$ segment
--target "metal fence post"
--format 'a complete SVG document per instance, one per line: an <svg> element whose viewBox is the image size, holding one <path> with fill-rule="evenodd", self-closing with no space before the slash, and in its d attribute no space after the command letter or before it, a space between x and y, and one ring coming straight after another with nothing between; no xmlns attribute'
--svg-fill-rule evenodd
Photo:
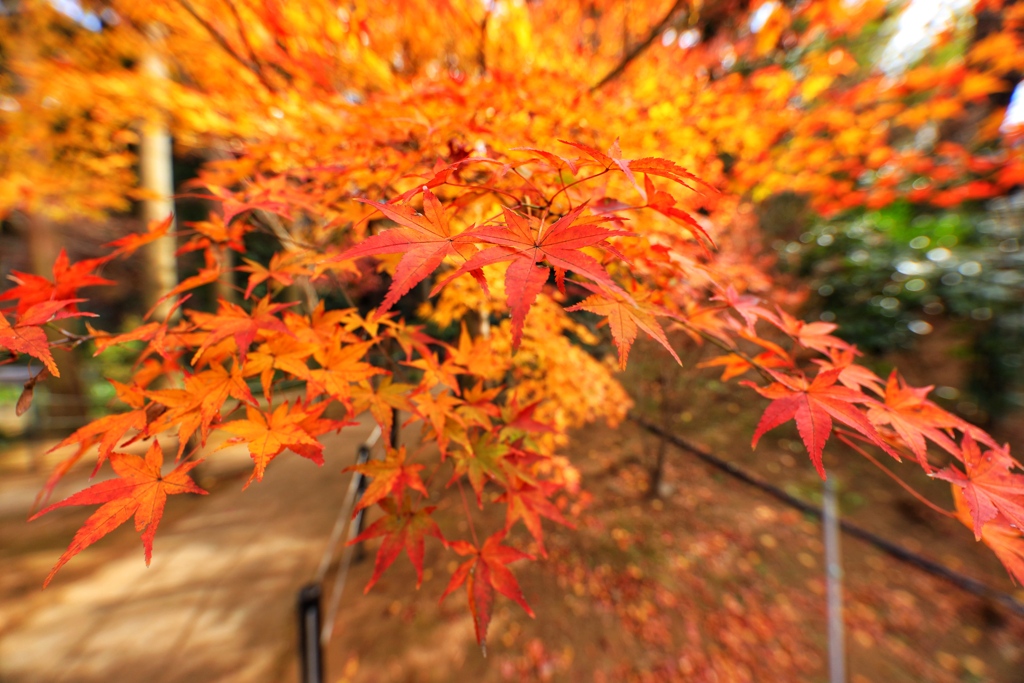
<svg viewBox="0 0 1024 683"><path fill-rule="evenodd" d="M301 677L301 683L323 683L323 658L320 640L321 626L321 590L319 584L308 584L299 591L297 608L298 612Z"/></svg>
<svg viewBox="0 0 1024 683"><path fill-rule="evenodd" d="M845 640L842 589L842 569L840 547L840 528L834 478L827 478L823 483L823 521L826 573L830 683L846 683L846 674Z"/></svg>

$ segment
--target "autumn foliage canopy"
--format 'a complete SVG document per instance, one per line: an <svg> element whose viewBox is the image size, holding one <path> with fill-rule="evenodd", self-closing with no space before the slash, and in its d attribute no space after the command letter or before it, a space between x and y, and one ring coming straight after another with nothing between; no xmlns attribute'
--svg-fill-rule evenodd
<svg viewBox="0 0 1024 683"><path fill-rule="evenodd" d="M569 430L596 419L620 421L631 404L615 377L641 332L679 361L669 335L722 349L713 365L766 400L753 440L793 420L813 465L823 478L822 451L832 439L914 463L952 486L960 519L1024 582L1024 477L1008 448L936 404L896 373L884 379L858 363L858 349L834 335L836 324L795 318L796 297L774 278L751 206L783 191L803 195L821 216L903 200L925 207L946 207L1005 194L1024 181L1024 156L1012 130L1001 129L1006 99L1024 68L1024 5L978 0L973 12L999 21L995 30L974 33L956 58L927 58L891 74L880 68L871 46L895 10L882 0L579 2L180 0L83 2L93 28L38 0L25 0L4 17L0 210L63 219L125 211L141 194L133 171L139 121L166 121L181 155L203 155L203 168L180 191L213 207L205 220L176 224L169 219L110 244L107 257L72 263L62 252L49 275L15 273L0 299L0 363L28 358L41 373L60 375L50 348L93 343L96 353L131 341L143 345L130 383L115 383L120 409L75 431L60 444L76 448L49 485L84 457L113 476L49 507L97 505L47 578L89 545L133 517L148 560L168 495L203 492L189 476L208 441L247 445L254 464L247 486L273 475L273 459L299 457L323 463L322 435L342 429L367 410L388 436L394 414L421 428L421 442L387 446L386 457L355 468L372 478L360 506L377 510L363 538L381 538L371 585L404 552L421 574L425 543L441 544L460 560L444 595L464 589L482 642L497 593L530 610L508 565L530 557L508 535L524 528L542 555L545 525L562 523L579 481L574 465L559 453ZM88 291L106 284L104 266L169 240L202 267L184 276L142 324L119 334L91 317ZM439 498L455 490L468 501L469 537L441 529L431 516ZM246 239L271 234L279 246L269 261L246 254ZM504 509L504 525L482 529L472 507ZM168 68L164 81L137 66L154 57ZM208 291L219 282L238 283L232 295L212 301ZM121 450L131 442L149 442L144 457ZM952 29L937 37L936 52L957 39ZM165 448L178 465L161 471ZM603 358L608 337L618 354Z"/></svg>

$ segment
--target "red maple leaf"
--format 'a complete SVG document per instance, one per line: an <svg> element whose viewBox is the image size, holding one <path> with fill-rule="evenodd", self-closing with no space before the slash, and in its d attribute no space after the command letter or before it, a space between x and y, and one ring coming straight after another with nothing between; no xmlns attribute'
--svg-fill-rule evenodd
<svg viewBox="0 0 1024 683"><path fill-rule="evenodd" d="M396 268L391 286L378 311L385 312L413 287L431 274L447 257L456 255L465 260L472 251L472 247L453 236L443 207L437 197L426 189L423 193L423 215L417 213L412 207L378 203L367 200L358 200L376 208L400 226L372 236L335 257L330 261L343 261L381 254L399 253L403 254Z"/></svg>
<svg viewBox="0 0 1024 683"><path fill-rule="evenodd" d="M1024 476L1010 473L1013 462L1006 447L1002 449L990 449L983 453L970 434L966 433L963 438L961 450L965 473L954 467L947 468L934 473L934 477L951 482L961 489L971 515L976 539L981 540L984 525L1002 515L1009 524L1019 530L1024 528Z"/></svg>
<svg viewBox="0 0 1024 683"><path fill-rule="evenodd" d="M53 281L37 275L15 271L8 277L18 285L0 295L0 301L18 299L17 313L23 313L33 306L43 302L77 300L77 290L83 287L90 286L116 284L111 280L95 275L93 271L107 262L111 257L89 259L70 264L66 251L62 249L54 264L53 271ZM76 310L72 304L71 310Z"/></svg>
<svg viewBox="0 0 1024 683"><path fill-rule="evenodd" d="M466 584L469 606L474 619L477 643L484 646L493 607L495 590L518 603L530 617L534 617L534 613L526 602L516 579L506 565L521 559L533 559L530 555L501 544L507 530L502 529L487 539L480 549L465 541L450 542L449 547L459 554L471 557L457 568L442 596L441 601L461 585Z"/></svg>
<svg viewBox="0 0 1024 683"><path fill-rule="evenodd" d="M461 239L479 241L496 245L482 250L469 259L464 265L435 287L431 294L435 294L448 282L466 272L478 270L487 265L510 261L505 278L505 286L512 319L513 347L518 349L526 314L547 281L551 268L539 265L542 260L555 268L559 284L563 281L565 271L573 271L609 288L632 302L632 298L614 282L598 261L580 250L586 247L600 246L614 250L606 241L608 237L632 235L625 231L604 228L595 224L605 220L596 216L578 221L586 205L581 205L546 228L533 220L504 208L505 225L475 227L462 234Z"/></svg>
<svg viewBox="0 0 1024 683"><path fill-rule="evenodd" d="M58 570L75 555L122 524L134 515L136 530L141 532L147 567L151 561L153 541L168 495L184 493L207 494L205 490L198 487L187 474L199 461L183 462L167 475L162 475L163 452L155 439L145 457L123 453L112 453L109 460L118 477L94 485L42 510L29 519L31 521L53 510L64 506L102 504L86 521L76 534L71 543L44 581L44 588L50 582Z"/></svg>
<svg viewBox="0 0 1024 683"><path fill-rule="evenodd" d="M351 541L349 546L376 537L384 537L376 556L373 574L363 592L368 592L384 572L395 560L404 548L417 573L417 589L421 585L423 572L424 542L425 536L433 536L445 543L438 526L430 515L436 509L432 506L413 510L407 498L400 509L392 500L384 499L380 504L388 514L375 522L361 534Z"/></svg>
<svg viewBox="0 0 1024 683"><path fill-rule="evenodd" d="M537 543L540 553L546 557L547 553L543 543L543 531L540 517L542 516L570 528L575 528L562 514L560 510L551 502L550 497L557 486L543 482L537 482L536 487L520 481L506 490L495 502L506 502L506 530L510 530L517 520L521 519Z"/></svg>
<svg viewBox="0 0 1024 683"><path fill-rule="evenodd" d="M647 198L647 206L664 215L684 223L697 239L698 244L707 252L707 243L714 247L714 242L703 228L689 212L676 207L676 199L669 193L656 188L649 176L645 174L645 190Z"/></svg>
<svg viewBox="0 0 1024 683"><path fill-rule="evenodd" d="M819 371L812 383L801 377L788 376L771 370L766 370L778 381L764 388L759 387L750 382L742 383L753 388L763 396L773 400L762 416L752 440L753 448L764 433L794 418L800 435L821 478L826 479L821 457L823 448L831 432L833 418L849 426L898 460L898 454L882 440L875 428L864 414L853 405L857 403L874 403L872 398L846 387L835 385L841 370Z"/></svg>

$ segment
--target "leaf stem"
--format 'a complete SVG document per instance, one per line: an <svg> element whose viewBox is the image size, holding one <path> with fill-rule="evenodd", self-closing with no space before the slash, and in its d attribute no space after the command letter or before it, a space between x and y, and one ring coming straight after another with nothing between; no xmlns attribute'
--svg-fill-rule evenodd
<svg viewBox="0 0 1024 683"><path fill-rule="evenodd" d="M874 457L865 450L854 443L848 438L844 430L836 429L836 436L847 445L864 457L897 483L917 500L934 511L947 517L956 518L955 514L936 505L922 496L894 473L883 465Z"/></svg>
<svg viewBox="0 0 1024 683"><path fill-rule="evenodd" d="M466 515L474 545L478 548L480 547L472 515L470 511L463 487L462 478L460 477L457 481L458 486L464 511Z"/></svg>

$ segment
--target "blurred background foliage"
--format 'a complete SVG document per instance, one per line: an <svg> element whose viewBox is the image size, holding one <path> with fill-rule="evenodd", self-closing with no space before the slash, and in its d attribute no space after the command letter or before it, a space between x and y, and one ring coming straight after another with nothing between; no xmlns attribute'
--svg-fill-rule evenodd
<svg viewBox="0 0 1024 683"><path fill-rule="evenodd" d="M1024 217L1024 193L972 206L930 211L902 201L878 210L858 210L833 220L811 220L807 229L790 240L778 238L772 243L782 267L812 290L805 316L809 320L842 321L838 334L876 358L876 366L886 371L885 358L899 352L914 354L930 338L940 337L949 363L963 365L962 386L938 386L936 395L973 420L985 422L1024 406L1024 380L1020 374L1024 361L1024 251L1021 246Z"/></svg>

